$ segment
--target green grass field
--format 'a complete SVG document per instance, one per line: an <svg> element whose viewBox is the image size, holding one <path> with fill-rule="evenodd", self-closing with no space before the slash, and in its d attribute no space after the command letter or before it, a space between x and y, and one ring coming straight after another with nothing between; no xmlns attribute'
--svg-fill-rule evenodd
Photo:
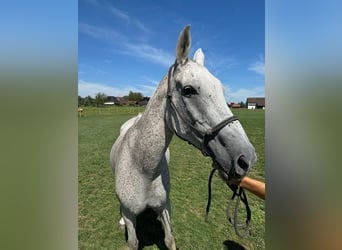
<svg viewBox="0 0 342 250"><path fill-rule="evenodd" d="M207 199L207 184L209 174L212 168L210 159L204 156L194 147L174 136L170 146L171 154L170 168L171 180L171 192L172 220L173 232L177 247L182 250L189 249L265 249L265 211L264 201L247 192L252 214L251 226L249 235L244 238L240 238L236 235L233 226L226 220L226 213L227 203L232 193L219 177L215 174L212 185L212 199L209 217L209 223L204 222ZM126 120L143 111L141 107L114 107L110 108L84 108L83 116L79 118L78 147L78 174L79 238L79 249L125 249L125 231L118 228L118 222L120 218L119 205L114 193L113 176L109 161L109 155L112 145L117 137L121 126ZM250 176L263 181L265 177L264 160L265 135L264 126L265 110L252 110L240 109L233 111L239 118L257 152L258 162L251 171ZM146 238L147 246L143 249L159 249L156 244L149 246Z"/></svg>

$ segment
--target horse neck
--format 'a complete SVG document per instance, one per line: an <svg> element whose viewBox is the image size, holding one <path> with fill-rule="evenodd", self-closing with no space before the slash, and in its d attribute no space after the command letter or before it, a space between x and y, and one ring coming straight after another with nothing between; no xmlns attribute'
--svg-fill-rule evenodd
<svg viewBox="0 0 342 250"><path fill-rule="evenodd" d="M136 135L135 141L140 145L139 147L140 153L139 153L142 163L145 159L148 163L143 165L153 169L157 167L171 141L173 134L169 127L166 123L165 114L166 116L167 99L166 95L167 91L167 76L165 76L158 86L158 87L154 94L151 98L142 116L136 124L136 128L138 132Z"/></svg>

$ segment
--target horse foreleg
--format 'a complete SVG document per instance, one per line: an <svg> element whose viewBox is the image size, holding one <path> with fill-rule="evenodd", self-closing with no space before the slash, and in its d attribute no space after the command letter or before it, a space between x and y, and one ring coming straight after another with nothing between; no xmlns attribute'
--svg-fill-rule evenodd
<svg viewBox="0 0 342 250"><path fill-rule="evenodd" d="M126 210L122 209L122 217L124 220L126 226L128 238L127 241L127 245L129 250L137 250L138 248L138 240L136 234L136 216L129 212L130 211L124 211Z"/></svg>
<svg viewBox="0 0 342 250"><path fill-rule="evenodd" d="M164 230L165 235L165 239L164 240L167 247L171 250L176 250L176 246L174 238L172 234L171 224L170 215L170 206L166 206L168 207L162 211L161 216L161 220Z"/></svg>

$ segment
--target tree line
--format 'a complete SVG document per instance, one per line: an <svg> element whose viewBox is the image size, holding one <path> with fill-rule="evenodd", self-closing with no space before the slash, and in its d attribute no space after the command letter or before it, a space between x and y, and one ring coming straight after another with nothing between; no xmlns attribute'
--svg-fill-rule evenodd
<svg viewBox="0 0 342 250"><path fill-rule="evenodd" d="M108 96L106 94L99 92L95 95L95 99L90 96L89 95L85 97L78 96L78 106L89 106L98 107L103 106L106 101L108 100ZM142 93L138 92L129 91L127 98L129 101L133 101L138 102L142 100L143 100L144 96L143 97ZM241 101L241 102L239 103L241 108L246 108L248 104Z"/></svg>
<svg viewBox="0 0 342 250"><path fill-rule="evenodd" d="M89 106L98 107L103 106L106 101L108 100L108 96L106 94L99 92L95 95L95 98L94 98L89 95L85 97L78 96L78 106ZM145 97L141 94L143 93L130 91L129 92L127 97L129 101L136 101L136 102L140 101Z"/></svg>

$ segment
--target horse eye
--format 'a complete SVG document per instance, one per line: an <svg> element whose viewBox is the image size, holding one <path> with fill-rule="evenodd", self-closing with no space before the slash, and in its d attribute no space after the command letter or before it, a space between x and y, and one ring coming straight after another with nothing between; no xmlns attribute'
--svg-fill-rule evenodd
<svg viewBox="0 0 342 250"><path fill-rule="evenodd" d="M187 97L191 97L193 95L197 94L197 92L192 86L188 85L187 85L185 86L184 87L182 93L183 95Z"/></svg>

